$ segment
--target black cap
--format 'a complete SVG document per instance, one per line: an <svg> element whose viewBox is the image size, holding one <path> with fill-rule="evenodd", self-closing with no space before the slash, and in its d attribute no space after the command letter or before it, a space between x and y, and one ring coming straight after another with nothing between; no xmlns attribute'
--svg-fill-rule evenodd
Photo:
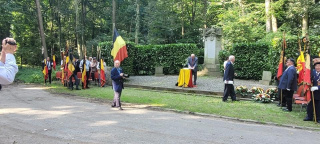
<svg viewBox="0 0 320 144"><path fill-rule="evenodd" d="M295 60L292 58L287 59L289 60L294 63L292 64L295 65Z"/></svg>

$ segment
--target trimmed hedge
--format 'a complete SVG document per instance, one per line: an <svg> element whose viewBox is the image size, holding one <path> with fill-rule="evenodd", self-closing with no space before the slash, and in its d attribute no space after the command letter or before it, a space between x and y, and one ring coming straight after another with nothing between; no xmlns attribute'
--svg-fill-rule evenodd
<svg viewBox="0 0 320 144"><path fill-rule="evenodd" d="M282 42L282 38L275 38L270 42L243 43L234 44L231 50L223 50L219 52L219 61L221 65L221 71L223 75L223 64L225 57L231 54L236 56L235 72L239 75L235 78L246 79L253 79L257 80L261 79L263 71L271 71L273 76L275 76L277 71L279 62ZM286 39L287 47L285 56L288 58L292 58L296 60L299 55L298 36L287 36ZM320 50L320 36L310 36L310 41L311 55L318 55ZM302 45L302 51L303 49L303 43Z"/></svg>
<svg viewBox="0 0 320 144"><path fill-rule="evenodd" d="M185 66L187 57L189 57L192 52L199 58L199 64L203 64L203 49L199 49L195 44L177 44L155 45L136 45L132 42L128 42L127 45L128 53L128 57L122 62L121 66L126 73L133 75L151 75L155 73L155 66L163 66L163 70L164 74L178 74L180 69ZM107 66L113 66L113 59L110 54L112 49L112 42L103 42L99 44L102 48L102 55L106 60Z"/></svg>
<svg viewBox="0 0 320 144"><path fill-rule="evenodd" d="M268 61L268 55L267 53L269 49L269 45L266 43L240 43L238 44L234 44L233 47L233 53L236 58L235 70L238 75L237 78L244 79L261 79L263 70L269 70Z"/></svg>

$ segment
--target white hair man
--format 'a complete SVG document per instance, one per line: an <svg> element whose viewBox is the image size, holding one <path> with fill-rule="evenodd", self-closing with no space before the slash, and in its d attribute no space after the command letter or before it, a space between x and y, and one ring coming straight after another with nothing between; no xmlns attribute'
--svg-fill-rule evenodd
<svg viewBox="0 0 320 144"><path fill-rule="evenodd" d="M236 97L234 89L233 80L235 75L234 68L233 66L235 61L235 57L232 55L229 56L229 61L227 62L226 67L224 74L223 80L225 84L225 86L223 98L222 100L225 102L227 101L229 94L231 97L232 101L236 101L237 100Z"/></svg>
<svg viewBox="0 0 320 144"><path fill-rule="evenodd" d="M194 55L196 54L192 54L190 55L192 56L188 57L188 61L187 65L188 63L188 69L189 67L192 71L192 75L194 75L194 81L193 85L197 85L196 83L197 79L197 75L198 63L198 58Z"/></svg>
<svg viewBox="0 0 320 144"><path fill-rule="evenodd" d="M124 88L123 84L124 74L121 68L120 67L120 62L119 60L115 60L114 63L114 67L111 71L111 76L112 82L114 93L114 99L112 104L111 107L116 107L120 109L118 110L123 110L121 106L120 97L121 97L122 89Z"/></svg>

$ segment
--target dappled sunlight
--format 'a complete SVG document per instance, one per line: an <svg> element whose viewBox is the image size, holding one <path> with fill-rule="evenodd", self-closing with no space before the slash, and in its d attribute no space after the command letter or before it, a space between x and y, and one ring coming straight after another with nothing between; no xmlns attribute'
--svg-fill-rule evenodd
<svg viewBox="0 0 320 144"><path fill-rule="evenodd" d="M0 115L7 114L11 114L28 115L32 115L37 116L41 119L54 118L56 118L63 115L69 114L72 112L60 111L56 111L40 110L36 110L28 108L6 108L4 109L0 109Z"/></svg>
<svg viewBox="0 0 320 144"><path fill-rule="evenodd" d="M56 106L51 108L55 109L69 109L76 108L76 106Z"/></svg>
<svg viewBox="0 0 320 144"><path fill-rule="evenodd" d="M88 125L91 126L104 126L113 125L119 123L116 121L98 121L96 122Z"/></svg>
<svg viewBox="0 0 320 144"><path fill-rule="evenodd" d="M27 88L21 88L19 89L30 90L46 90L51 88L49 87L29 87Z"/></svg>
<svg viewBox="0 0 320 144"><path fill-rule="evenodd" d="M147 110L143 109L135 109L123 108L126 110L120 112L122 112L128 114L132 114L136 115L141 114L146 114L147 112Z"/></svg>

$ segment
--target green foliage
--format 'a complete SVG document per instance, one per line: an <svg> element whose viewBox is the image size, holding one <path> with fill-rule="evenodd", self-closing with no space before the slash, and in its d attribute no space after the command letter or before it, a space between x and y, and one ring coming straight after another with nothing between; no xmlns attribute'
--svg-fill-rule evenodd
<svg viewBox="0 0 320 144"><path fill-rule="evenodd" d="M44 83L44 77L42 71L43 70L39 67L22 67L24 68L19 68L19 70L15 77L15 80L21 81L25 83ZM54 76L53 73L52 76Z"/></svg>
<svg viewBox="0 0 320 144"><path fill-rule="evenodd" d="M229 50L224 50L220 51L219 56L219 61L222 66L225 58L225 57L231 54L235 55L236 59L235 68L236 73L238 74L237 78L244 79L254 79L258 80L261 79L262 73L264 71L271 71L273 76L277 75L277 72L283 40L282 35L278 33L279 34L273 34L255 43L240 43L234 44L232 49L228 51ZM287 48L285 52L285 58L292 58L295 60L299 57L299 52L298 37L293 35L288 34L286 37ZM318 56L320 51L320 36L310 36L310 43L309 47L311 48L311 56ZM304 51L304 45L301 41L301 47Z"/></svg>
<svg viewBox="0 0 320 144"><path fill-rule="evenodd" d="M238 75L237 74L237 78L246 79L257 79L255 80L261 79L263 70L267 70L269 69L268 62L268 56L266 53L269 49L269 45L266 43L239 43L233 45L232 53L236 58L235 71Z"/></svg>
<svg viewBox="0 0 320 144"><path fill-rule="evenodd" d="M163 66L164 74L177 74L182 67L186 64L186 58L190 56L191 53L194 53L199 59L199 64L203 64L203 49L199 49L195 44L177 44L155 45L136 45L132 42L127 43L128 57L122 62L121 66L125 72L134 75L149 75L154 74L156 66ZM103 42L99 44L102 48L103 52L103 56L108 66L113 66L113 58L107 56L111 53L112 47L112 42Z"/></svg>

